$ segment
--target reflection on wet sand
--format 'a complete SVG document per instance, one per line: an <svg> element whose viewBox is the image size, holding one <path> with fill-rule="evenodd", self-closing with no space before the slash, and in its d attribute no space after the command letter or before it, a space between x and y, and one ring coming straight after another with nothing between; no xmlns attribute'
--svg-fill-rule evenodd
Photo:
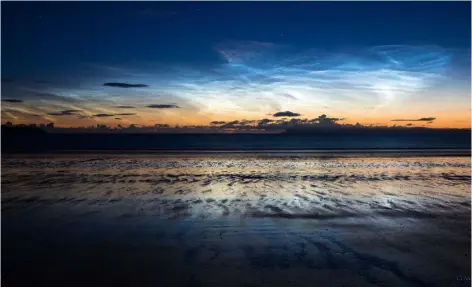
<svg viewBox="0 0 472 287"><path fill-rule="evenodd" d="M142 286L206 286L210 285L249 286L437 286L461 284L456 279L457 275L470 276L470 176L471 166L469 157L341 158L320 158L309 156L186 155L182 156L150 155L107 155L36 157L18 156L2 159L2 208L3 280L16 286L34 276L38 282L54 282L58 284L111 284L128 282Z"/></svg>

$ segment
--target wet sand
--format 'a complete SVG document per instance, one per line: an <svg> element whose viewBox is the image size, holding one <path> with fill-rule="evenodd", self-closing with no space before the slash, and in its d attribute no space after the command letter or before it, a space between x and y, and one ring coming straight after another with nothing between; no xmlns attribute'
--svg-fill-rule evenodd
<svg viewBox="0 0 472 287"><path fill-rule="evenodd" d="M470 276L470 211L470 157L437 156L407 157L321 157L302 153L282 156L258 154L129 155L97 154L80 155L8 156L2 158L2 283L6 286L32 285L65 286L376 286L469 286L470 282L464 276Z"/></svg>

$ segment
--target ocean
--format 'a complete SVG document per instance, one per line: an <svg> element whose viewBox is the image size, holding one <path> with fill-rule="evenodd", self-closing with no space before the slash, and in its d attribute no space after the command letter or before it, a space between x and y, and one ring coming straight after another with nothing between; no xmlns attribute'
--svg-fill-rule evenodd
<svg viewBox="0 0 472 287"><path fill-rule="evenodd" d="M352 153L291 151L269 151L236 152L146 153L124 151L2 154L2 285L9 286L45 285L50 286L457 286L470 285L471 209L471 169L470 154L452 155L429 149L427 155L399 149L393 154L377 150L373 153L362 150ZM323 142L322 137L310 138L310 144L302 137L294 137L285 146L313 148ZM248 136L232 137L234 144L222 135L222 142L214 141L214 145L248 146L251 141L242 141ZM259 140L252 145L267 148L269 141ZM385 140L382 147L398 147ZM281 143L275 142L270 147L280 149ZM148 146L144 136L138 142ZM74 146L83 149L84 141ZM344 143L337 141L340 149Z"/></svg>
<svg viewBox="0 0 472 287"><path fill-rule="evenodd" d="M406 129L395 131L352 131L347 133L332 131L321 132L314 134L122 134L118 133L88 134L73 133L65 134L56 133L40 134L29 133L9 134L2 134L2 152L35 152L80 151L161 151L175 150L182 151L194 150L203 151L247 151L270 150L298 151L319 150L385 149L460 149L471 150L471 130L423 130L415 131Z"/></svg>

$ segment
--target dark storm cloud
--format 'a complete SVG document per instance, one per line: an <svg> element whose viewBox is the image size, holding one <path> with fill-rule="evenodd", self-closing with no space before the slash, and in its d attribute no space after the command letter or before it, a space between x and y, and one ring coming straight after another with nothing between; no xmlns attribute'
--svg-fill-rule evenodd
<svg viewBox="0 0 472 287"><path fill-rule="evenodd" d="M100 114L96 114L92 116L95 117L106 117L123 116L129 116L136 115L136 113L124 113L110 114L102 113Z"/></svg>
<svg viewBox="0 0 472 287"><path fill-rule="evenodd" d="M136 113L118 113L113 115L117 116L129 116L136 115Z"/></svg>
<svg viewBox="0 0 472 287"><path fill-rule="evenodd" d="M107 114L104 113L100 114L96 114L92 116L94 117L112 117L116 115L114 114Z"/></svg>
<svg viewBox="0 0 472 287"><path fill-rule="evenodd" d="M318 117L311 120L310 121L310 122L314 122L322 124L333 124L339 121L341 121L345 119L343 118L331 118L327 116L324 114L323 114Z"/></svg>
<svg viewBox="0 0 472 287"><path fill-rule="evenodd" d="M13 103L20 103L24 102L22 100L14 99L3 99L0 101L4 102Z"/></svg>
<svg viewBox="0 0 472 287"><path fill-rule="evenodd" d="M295 113L290 111L287 111L283 112L278 112L272 115L275 117L297 117L301 115L302 114Z"/></svg>
<svg viewBox="0 0 472 287"><path fill-rule="evenodd" d="M145 107L151 108L160 109L181 108L175 104L152 104Z"/></svg>
<svg viewBox="0 0 472 287"><path fill-rule="evenodd" d="M127 88L139 88L148 87L148 85L144 84L131 84L127 83L109 82L111 83L106 83L102 85L105 86L112 87Z"/></svg>
<svg viewBox="0 0 472 287"><path fill-rule="evenodd" d="M259 121L258 124L259 125L264 125L275 121L268 119L263 119Z"/></svg>
<svg viewBox="0 0 472 287"><path fill-rule="evenodd" d="M80 110L74 110L70 109L72 110L65 110L57 112L48 113L48 115L57 116L62 116L77 115L75 114L82 111Z"/></svg>
<svg viewBox="0 0 472 287"><path fill-rule="evenodd" d="M312 119L304 118L283 118L276 120L266 118L259 120L236 120L228 122L222 121L214 121L210 122L210 126L214 128L246 130L252 129L271 130L280 130L295 129L300 130L318 128L332 128L349 127L354 125L348 125L340 124L339 122L344 120L344 118L332 117L331 118L324 114ZM279 112L284 114L284 116L287 116L287 112ZM296 113L288 112L291 115ZM355 127L361 126L360 124Z"/></svg>
<svg viewBox="0 0 472 287"><path fill-rule="evenodd" d="M431 122L437 119L434 117L423 117L425 118L415 119L394 119L390 121L410 121L408 122L415 121L422 121Z"/></svg>
<svg viewBox="0 0 472 287"><path fill-rule="evenodd" d="M121 120L121 118L115 118L115 120Z"/></svg>
<svg viewBox="0 0 472 287"><path fill-rule="evenodd" d="M221 126L219 127L224 128L232 128L239 127L241 123L240 121L236 120L234 121L228 122Z"/></svg>
<svg viewBox="0 0 472 287"><path fill-rule="evenodd" d="M123 105L121 106L116 106L116 108L127 109L131 109L136 107Z"/></svg>

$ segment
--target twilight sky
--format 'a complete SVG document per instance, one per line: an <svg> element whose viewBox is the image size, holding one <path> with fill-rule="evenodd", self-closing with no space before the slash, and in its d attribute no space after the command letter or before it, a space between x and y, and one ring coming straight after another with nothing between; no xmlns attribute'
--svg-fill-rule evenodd
<svg viewBox="0 0 472 287"><path fill-rule="evenodd" d="M470 127L470 88L471 18L469 2L200 2L2 2L2 54L1 58L2 86L2 122L25 123L46 123L53 121L57 126L78 127L98 124L117 125L151 125L158 124L201 125L216 121L275 119L276 114L312 119L322 114L343 119L340 123L354 123L382 125L403 125L439 127Z"/></svg>

